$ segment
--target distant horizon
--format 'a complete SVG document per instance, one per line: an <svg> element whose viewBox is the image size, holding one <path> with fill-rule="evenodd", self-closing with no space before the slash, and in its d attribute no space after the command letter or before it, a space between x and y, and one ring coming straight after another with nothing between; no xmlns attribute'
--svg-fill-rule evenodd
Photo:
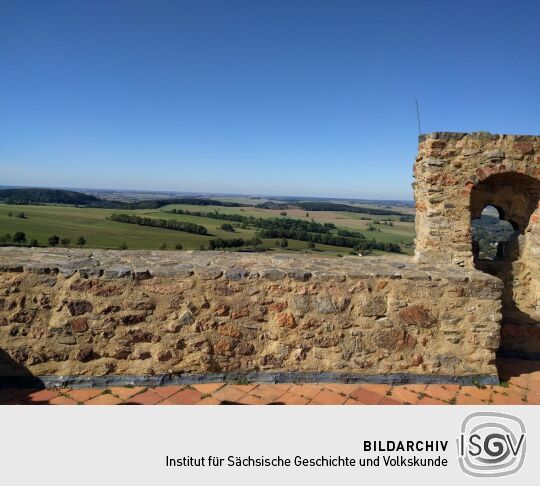
<svg viewBox="0 0 540 486"><path fill-rule="evenodd" d="M384 199L342 196L336 197L330 196L283 194L232 193L217 192L211 191L193 191L171 190L133 189L111 188L51 186L37 185L22 185L0 184L0 189L27 189L50 189L67 190L84 193L87 192L131 192L145 194L172 194L187 195L203 197L236 197L278 199L276 198L321 199L342 200L364 202L389 202L412 203L415 199Z"/></svg>

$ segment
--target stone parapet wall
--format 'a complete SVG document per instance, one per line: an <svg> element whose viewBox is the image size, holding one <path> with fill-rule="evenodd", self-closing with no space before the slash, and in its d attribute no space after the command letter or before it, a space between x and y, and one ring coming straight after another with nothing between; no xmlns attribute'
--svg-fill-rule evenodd
<svg viewBox="0 0 540 486"><path fill-rule="evenodd" d="M455 376L471 381L496 381L495 352L499 345L501 281L471 268L419 265L405 258L348 257L337 259L254 253L84 250L0 248L0 376L136 376L236 374L295 373L299 381L303 375L331 373L334 380L340 373L348 380L361 380L383 375L397 381L420 374L419 381L443 381Z"/></svg>
<svg viewBox="0 0 540 486"><path fill-rule="evenodd" d="M438 132L420 137L419 149L414 168L416 215L415 219L416 233L415 251L417 262L441 265L446 263L472 267L485 271L501 279L504 284L502 299L503 329L501 355L540 357L540 136L520 135L501 135L484 132L468 133ZM511 239L500 244L497 258L493 261L482 260L475 253L476 244L472 237L472 219L479 218L487 205L496 208L501 219L510 223L516 232Z"/></svg>
<svg viewBox="0 0 540 486"><path fill-rule="evenodd" d="M414 187L416 207L416 255L419 262L450 263L473 266L471 231L471 217L478 218L483 208L489 204L499 207L506 212L505 218L520 226L521 231L535 231L532 227L528 229L529 221L536 224L540 219L538 207L538 188L531 182L540 181L540 136L512 135L501 135L484 132L466 133L436 132L420 137L418 153L414 167L415 182ZM482 182L496 176L482 188ZM477 197L472 199L471 194L477 189Z"/></svg>

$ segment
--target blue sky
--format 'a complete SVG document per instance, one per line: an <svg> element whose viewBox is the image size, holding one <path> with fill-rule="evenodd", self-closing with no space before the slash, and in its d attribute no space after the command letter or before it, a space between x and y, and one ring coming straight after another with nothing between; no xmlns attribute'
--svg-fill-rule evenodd
<svg viewBox="0 0 540 486"><path fill-rule="evenodd" d="M371 1L320 0L74 1L0 1L0 184L376 198L411 198L412 165L416 151L418 133L414 98L420 102L422 132L483 130L505 133L540 133L540 3L536 1Z"/></svg>

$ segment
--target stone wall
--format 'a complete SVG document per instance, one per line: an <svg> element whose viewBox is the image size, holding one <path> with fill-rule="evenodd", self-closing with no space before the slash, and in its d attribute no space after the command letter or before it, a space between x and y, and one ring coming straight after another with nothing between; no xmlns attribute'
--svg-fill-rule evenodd
<svg viewBox="0 0 540 486"><path fill-rule="evenodd" d="M422 263L447 263L468 267L475 267L498 277L505 283L502 301L503 325L502 353L540 356L540 136L498 135L485 132L469 133L454 133L442 132L421 136L414 171L416 181L414 185L416 206L416 259ZM486 262L475 260L471 235L471 219L480 217L483 209L488 205L496 207L502 220L510 221L519 236L503 246L505 258L496 262Z"/></svg>
<svg viewBox="0 0 540 486"><path fill-rule="evenodd" d="M447 265L418 265L407 259L352 257L337 259L246 253L84 250L0 248L0 377L48 376L65 384L80 377L144 377L174 376L184 380L233 379L380 381L437 381L496 382L494 359L499 339L501 281L477 270Z"/></svg>
<svg viewBox="0 0 540 486"><path fill-rule="evenodd" d="M414 189L416 205L416 255L419 262L448 263L473 266L471 232L471 217L476 219L487 204L499 207L503 212L503 218L517 224L522 232L535 230L540 217L538 207L540 192L540 136L496 135L485 132L469 133L438 132L421 136L414 171L415 178Z"/></svg>

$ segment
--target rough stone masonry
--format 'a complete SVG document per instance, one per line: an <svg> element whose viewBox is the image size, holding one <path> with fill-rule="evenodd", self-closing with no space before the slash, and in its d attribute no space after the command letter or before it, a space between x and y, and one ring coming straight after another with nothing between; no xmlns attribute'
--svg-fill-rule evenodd
<svg viewBox="0 0 540 486"><path fill-rule="evenodd" d="M421 136L418 155L414 166L416 211L416 256L420 263L442 264L446 263L479 269L497 277L505 283L502 298L502 355L540 357L540 136L490 134L486 132L466 133L442 132ZM500 256L496 261L481 261L475 253L475 245L472 239L471 220L479 217L486 206L495 206L501 219L510 222L515 232L512 240L501 243Z"/></svg>
<svg viewBox="0 0 540 486"><path fill-rule="evenodd" d="M348 257L335 259L242 253L33 249L4 248L0 250L0 347L4 356L0 375L68 376L181 375L187 380L229 375L232 380L248 377L305 381L338 380L435 381L455 377L492 382L495 376L494 355L499 343L501 281L482 272L445 265L420 267L404 259Z"/></svg>
<svg viewBox="0 0 540 486"><path fill-rule="evenodd" d="M134 251L19 248L0 248L0 385L37 378L47 384L88 385L238 380L279 381L497 382L496 352L540 354L540 271L539 199L540 195L540 137L446 132L421 136L415 167L416 258L349 257L334 259L257 253ZM471 231L471 219L477 218L488 204L497 208L500 218L511 222L517 235L501 247L504 258L490 262L478 259Z"/></svg>

